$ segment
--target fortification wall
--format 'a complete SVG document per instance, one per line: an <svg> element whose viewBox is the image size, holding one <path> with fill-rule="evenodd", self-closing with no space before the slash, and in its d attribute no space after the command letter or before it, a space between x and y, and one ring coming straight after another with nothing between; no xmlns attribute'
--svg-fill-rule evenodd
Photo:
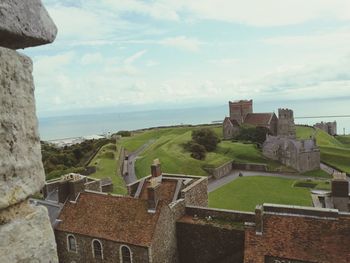
<svg viewBox="0 0 350 263"><path fill-rule="evenodd" d="M202 177L186 188L181 191L181 198L185 200L185 202L186 206L191 205L207 207L208 205L208 195L207 190L208 180L206 177Z"/></svg>
<svg viewBox="0 0 350 263"><path fill-rule="evenodd" d="M52 42L56 36L57 30L40 0L2 0L0 16L0 262L57 262L56 244L47 211L44 207L30 205L27 198L40 191L44 184L45 177L42 163L38 125L35 109L34 86L32 74L33 67L31 59L13 50Z"/></svg>

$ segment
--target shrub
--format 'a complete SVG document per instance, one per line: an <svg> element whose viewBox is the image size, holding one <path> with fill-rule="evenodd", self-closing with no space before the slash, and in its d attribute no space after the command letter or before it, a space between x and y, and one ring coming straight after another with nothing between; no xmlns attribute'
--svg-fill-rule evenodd
<svg viewBox="0 0 350 263"><path fill-rule="evenodd" d="M240 132L239 133L235 138L235 139L240 141L251 142L259 144L263 144L265 142L267 133L268 134L270 134L270 131L265 127L259 127L244 125L243 124L240 128Z"/></svg>
<svg viewBox="0 0 350 263"><path fill-rule="evenodd" d="M204 146L194 142L192 142L190 147L191 157L195 158L193 159L204 160L206 156L206 150Z"/></svg>
<svg viewBox="0 0 350 263"><path fill-rule="evenodd" d="M206 151L213 151L216 149L217 145L220 141L219 137L215 133L212 129L204 128L203 129L195 130L192 133L192 140L198 144L203 146L204 147Z"/></svg>

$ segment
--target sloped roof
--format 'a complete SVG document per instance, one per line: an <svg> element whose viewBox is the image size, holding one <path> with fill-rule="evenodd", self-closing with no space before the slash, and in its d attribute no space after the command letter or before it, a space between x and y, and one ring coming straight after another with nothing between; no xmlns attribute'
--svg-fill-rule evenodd
<svg viewBox="0 0 350 263"><path fill-rule="evenodd" d="M88 192L80 193L76 203L67 202L61 212L58 219L63 220L56 226L56 230L80 234L114 241L124 243L147 247L151 245L152 239L162 206L161 200L155 213L147 213L148 205L147 200L133 198L125 196L114 196Z"/></svg>
<svg viewBox="0 0 350 263"><path fill-rule="evenodd" d="M178 180L168 180L163 178L163 179L160 185L160 200L162 200L167 203L171 203L173 201ZM150 182L148 181L143 185L142 190L140 196L141 199L147 200L148 197L147 188L150 184Z"/></svg>
<svg viewBox="0 0 350 263"><path fill-rule="evenodd" d="M274 113L248 113L245 118L244 121L245 124L249 124L257 126L265 125L269 125L273 117Z"/></svg>
<svg viewBox="0 0 350 263"><path fill-rule="evenodd" d="M234 126L239 126L239 123L234 119L230 119L229 117L225 117L224 122L228 121Z"/></svg>

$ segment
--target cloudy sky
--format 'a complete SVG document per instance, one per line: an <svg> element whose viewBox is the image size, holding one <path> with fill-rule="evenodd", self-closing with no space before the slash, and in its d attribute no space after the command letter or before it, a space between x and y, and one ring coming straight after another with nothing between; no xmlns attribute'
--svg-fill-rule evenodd
<svg viewBox="0 0 350 263"><path fill-rule="evenodd" d="M150 109L224 104L230 99L253 98L261 101L350 97L350 0L342 0L173 0L43 0L59 31L55 44L23 50L34 59L34 72L38 113L42 116L90 109L95 112L111 109L127 111Z"/></svg>

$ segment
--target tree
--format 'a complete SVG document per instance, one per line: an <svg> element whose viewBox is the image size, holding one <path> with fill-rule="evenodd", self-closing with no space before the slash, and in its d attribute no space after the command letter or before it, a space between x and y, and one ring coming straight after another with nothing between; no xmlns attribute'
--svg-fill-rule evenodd
<svg viewBox="0 0 350 263"><path fill-rule="evenodd" d="M192 140L188 142L184 145L184 147L185 149L191 152L191 157L192 157L199 160L204 160L206 156L206 151L205 147L197 143Z"/></svg>
<svg viewBox="0 0 350 263"><path fill-rule="evenodd" d="M245 125L240 127L240 131L238 135L237 135L235 139L243 141L248 141L259 144L263 144L266 139L266 135L269 134L271 134L269 130L265 127L263 127L247 126Z"/></svg>
<svg viewBox="0 0 350 263"><path fill-rule="evenodd" d="M198 144L204 146L205 150L211 152L209 151L213 151L216 149L217 145L220 141L219 137L217 136L213 130L206 128L202 128L204 129L194 130L192 133L192 140Z"/></svg>

